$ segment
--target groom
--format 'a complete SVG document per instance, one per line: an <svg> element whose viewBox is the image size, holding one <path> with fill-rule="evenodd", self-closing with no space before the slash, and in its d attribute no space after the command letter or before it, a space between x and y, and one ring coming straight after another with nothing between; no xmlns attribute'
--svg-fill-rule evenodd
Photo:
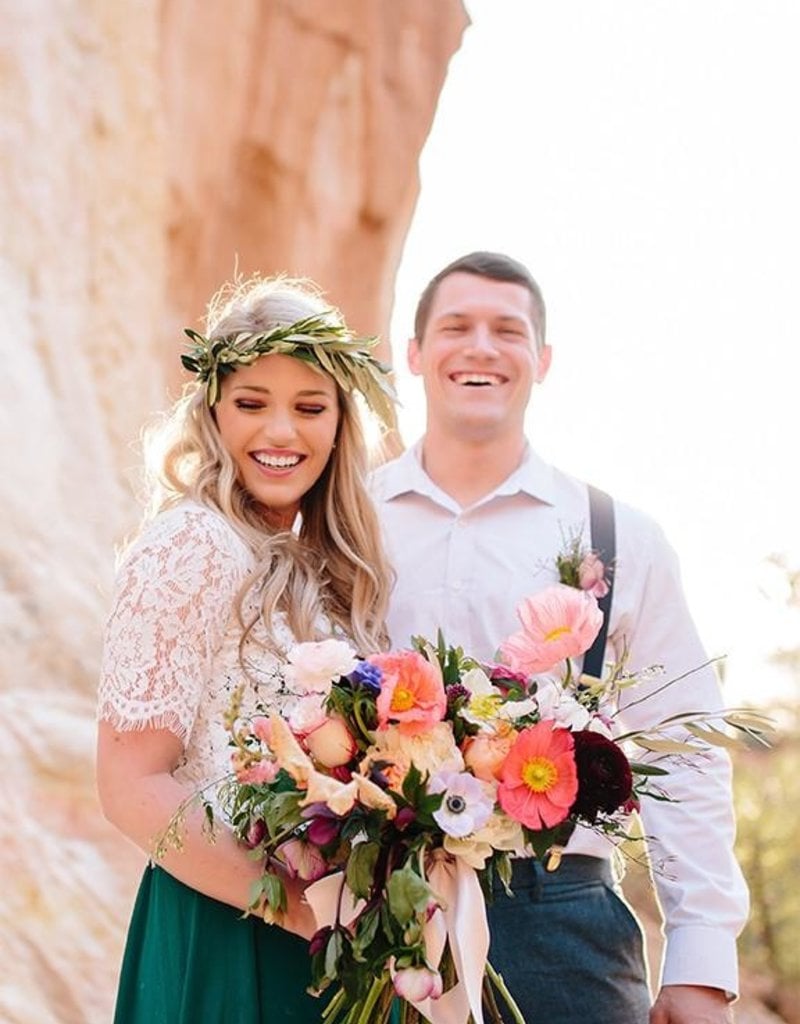
<svg viewBox="0 0 800 1024"><path fill-rule="evenodd" d="M442 628L446 637L477 657L490 661L501 641L519 628L514 609L521 598L556 581L555 557L576 528L590 546L587 486L541 461L524 435L524 415L534 386L545 381L552 353L545 341L545 306L537 284L523 265L500 253L477 252L454 261L431 280L420 298L408 354L410 369L423 379L427 404L427 432L417 445L376 472L374 490L397 578L388 625L395 646ZM747 892L732 850L734 830L728 755L715 747L699 771L683 764L672 769L666 784L675 804L643 800L642 817L665 923L666 948L658 996L651 1009L639 926L618 894L608 842L587 828L577 828L556 871L547 871L536 859L515 861L512 899L499 893L490 909L491 961L505 979L527 1020L558 1024L721 1024L731 1021L730 1001L737 991L736 937L747 916ZM619 724L628 731L681 711L721 707L715 673L708 667L665 689L662 683L695 669L707 660L687 610L675 556L655 522L630 508L615 502L616 552L606 660L628 649L631 671L664 664L665 674L622 694Z"/></svg>

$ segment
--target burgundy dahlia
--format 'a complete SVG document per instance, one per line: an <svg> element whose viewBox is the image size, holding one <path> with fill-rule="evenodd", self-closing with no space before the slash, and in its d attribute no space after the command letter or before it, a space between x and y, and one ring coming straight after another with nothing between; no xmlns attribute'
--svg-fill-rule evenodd
<svg viewBox="0 0 800 1024"><path fill-rule="evenodd" d="M628 759L618 745L599 733L586 730L573 733L575 758L578 777L578 794L570 812L590 823L594 823L601 812L611 814L628 801L632 791L632 775Z"/></svg>

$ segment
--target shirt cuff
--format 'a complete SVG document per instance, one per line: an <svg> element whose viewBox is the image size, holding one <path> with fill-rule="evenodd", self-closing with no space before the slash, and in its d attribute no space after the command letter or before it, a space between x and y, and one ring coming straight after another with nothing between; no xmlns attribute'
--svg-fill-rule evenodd
<svg viewBox="0 0 800 1024"><path fill-rule="evenodd" d="M680 926L671 930L667 939L662 972L661 985L696 985L717 988L725 991L730 999L738 997L738 963L736 941L735 937L724 933L720 929L701 926Z"/></svg>

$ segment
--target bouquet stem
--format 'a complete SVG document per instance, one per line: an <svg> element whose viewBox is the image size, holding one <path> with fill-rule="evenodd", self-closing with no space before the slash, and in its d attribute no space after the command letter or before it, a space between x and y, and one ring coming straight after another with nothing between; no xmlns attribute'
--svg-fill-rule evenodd
<svg viewBox="0 0 800 1024"><path fill-rule="evenodd" d="M486 975L487 983L484 987L484 997L489 1006L490 1013L498 1024L502 1024L502 1019L492 988L496 989L501 996L515 1024L527 1024L523 1016L500 974L499 974L487 960L486 967Z"/></svg>

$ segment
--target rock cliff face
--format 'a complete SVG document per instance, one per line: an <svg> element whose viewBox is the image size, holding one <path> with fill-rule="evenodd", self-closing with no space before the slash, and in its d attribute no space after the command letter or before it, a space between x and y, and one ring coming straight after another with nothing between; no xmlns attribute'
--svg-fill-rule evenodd
<svg viewBox="0 0 800 1024"><path fill-rule="evenodd" d="M93 711L101 628L113 576L113 547L135 524L135 441L142 422L175 391L179 329L196 323L212 290L235 270L285 271L315 278L361 331L382 331L388 324L394 274L418 190L417 157L429 129L449 57L458 46L467 19L460 0L242 0L226 5L167 0L114 5L75 0L55 5L0 0L0 196L0 297L4 326L0 342L4 381L0 428L4 452L0 546L0 745L4 753L0 834L0 1019L6 1024L105 1024L109 1019L124 928L143 857L102 821L93 791Z"/></svg>

